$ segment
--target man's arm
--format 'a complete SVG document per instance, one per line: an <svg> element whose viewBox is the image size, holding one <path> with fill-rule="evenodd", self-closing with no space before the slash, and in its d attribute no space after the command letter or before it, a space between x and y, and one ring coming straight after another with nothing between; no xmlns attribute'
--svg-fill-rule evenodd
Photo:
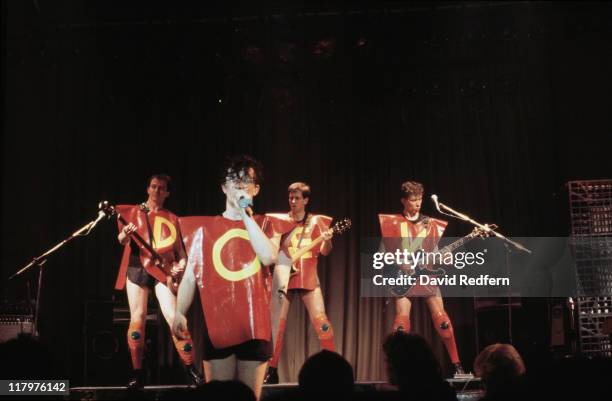
<svg viewBox="0 0 612 401"><path fill-rule="evenodd" d="M324 241L321 246L320 252L323 256L327 256L331 251L333 246L332 245L333 230L332 229L328 229L322 233L322 235L324 239Z"/></svg>
<svg viewBox="0 0 612 401"><path fill-rule="evenodd" d="M269 266L276 263L278 258L278 246L273 243L265 234L255 220L250 216L247 213L244 209L241 209L241 215L250 239L252 247L262 264Z"/></svg>
<svg viewBox="0 0 612 401"><path fill-rule="evenodd" d="M187 320L185 316L193 300L196 285L195 281L194 268L195 263L191 263L187 267L184 274L178 289L175 317L172 328L173 334L179 338L184 340L183 333L187 332Z"/></svg>

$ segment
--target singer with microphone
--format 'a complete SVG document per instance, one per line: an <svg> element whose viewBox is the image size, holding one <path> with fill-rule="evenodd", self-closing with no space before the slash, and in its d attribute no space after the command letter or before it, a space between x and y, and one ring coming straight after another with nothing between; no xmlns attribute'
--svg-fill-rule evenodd
<svg viewBox="0 0 612 401"><path fill-rule="evenodd" d="M446 221L431 218L420 213L424 191L424 187L421 183L413 181L407 181L401 184L400 201L403 206L402 214L379 214L379 221L384 245L387 251L394 252L397 247L402 251L406 249L412 252L422 249L427 252L435 251L447 225ZM435 285L423 285L415 284L405 296L397 297L395 301L396 309L393 331L401 331L410 332L411 325L410 320L411 305L410 297L418 296L424 297L429 309L436 330L445 346L456 373L460 375L464 373L458 354L451 320L445 310L439 288ZM437 198L434 194L432 198L437 206Z"/></svg>
<svg viewBox="0 0 612 401"><path fill-rule="evenodd" d="M128 389L141 389L144 385L144 373L142 369L142 360L145 344L145 335L148 295L150 291L154 291L163 315L170 328L174 324L176 297L165 282L160 282L145 270L147 251L131 238L136 233L148 242L156 252L172 263L171 274L177 278L183 273L187 260L177 216L163 207L170 194L169 189L171 178L165 174L156 174L149 178L147 190L148 200L140 205L122 205L117 208L129 224L124 225L119 222L118 240L125 248L115 288L120 289L126 288L130 312L130 322L127 335L127 340L132 362L132 376L127 385ZM193 363L193 352L190 336L180 340L173 335L174 344L190 378L196 386L203 384L203 379Z"/></svg>
<svg viewBox="0 0 612 401"><path fill-rule="evenodd" d="M172 331L180 338L187 327L186 315L197 287L204 317L203 350L204 368L206 380L239 380L248 385L259 399L268 360L271 354L271 323L269 310L270 300L269 285L271 276L270 267L276 262L278 254L278 239L285 223L269 217L252 214L252 202L259 192L262 179L262 165L250 156L242 155L227 160L220 177L221 189L225 195L225 211L220 216L199 216L180 219L185 229L189 262L179 288L175 323Z"/></svg>

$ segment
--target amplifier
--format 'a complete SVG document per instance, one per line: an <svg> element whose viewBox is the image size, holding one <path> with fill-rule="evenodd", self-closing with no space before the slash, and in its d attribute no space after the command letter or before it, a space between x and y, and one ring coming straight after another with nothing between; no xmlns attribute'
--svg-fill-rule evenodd
<svg viewBox="0 0 612 401"><path fill-rule="evenodd" d="M0 342L4 342L16 338L21 334L25 334L32 335L33 323L33 315L18 315L0 314Z"/></svg>

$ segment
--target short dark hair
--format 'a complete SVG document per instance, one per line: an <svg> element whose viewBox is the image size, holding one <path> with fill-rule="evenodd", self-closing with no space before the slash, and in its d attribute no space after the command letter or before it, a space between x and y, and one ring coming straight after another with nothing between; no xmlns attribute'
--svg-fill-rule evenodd
<svg viewBox="0 0 612 401"><path fill-rule="evenodd" d="M249 170L253 168L253 180L255 184L260 185L263 181L263 165L258 161L252 157L247 155L239 155L226 158L223 168L220 173L219 179L221 184L225 184L229 180L238 180L242 177L249 174Z"/></svg>
<svg viewBox="0 0 612 401"><path fill-rule="evenodd" d="M311 194L311 190L309 185L307 183L301 182L295 182L291 184L290 184L288 188L288 193L296 192L300 192L303 198L310 198Z"/></svg>
<svg viewBox="0 0 612 401"><path fill-rule="evenodd" d="M401 184L401 198L407 198L411 196L422 196L424 192L424 188L422 184L418 182L414 181L406 181Z"/></svg>
<svg viewBox="0 0 612 401"><path fill-rule="evenodd" d="M152 180L155 179L166 182L166 190L170 192L170 187L172 179L168 174L165 174L162 173L158 174L154 174L149 177L147 187L150 186Z"/></svg>

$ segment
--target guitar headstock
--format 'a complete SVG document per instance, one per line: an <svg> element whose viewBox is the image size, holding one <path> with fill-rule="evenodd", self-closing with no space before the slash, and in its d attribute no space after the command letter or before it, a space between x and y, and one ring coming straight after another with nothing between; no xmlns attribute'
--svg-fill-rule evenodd
<svg viewBox="0 0 612 401"><path fill-rule="evenodd" d="M110 218L116 214L116 210L114 206L112 205L107 201L103 201L99 203L99 210L105 213L106 216Z"/></svg>
<svg viewBox="0 0 612 401"><path fill-rule="evenodd" d="M490 230L485 230L479 227L474 227L471 234L469 234L473 237L479 237L483 239L491 236L492 235L491 231L493 231L499 227L495 224L485 224L485 226Z"/></svg>
<svg viewBox="0 0 612 401"><path fill-rule="evenodd" d="M352 223L350 219L346 218L343 219L335 223L332 228L334 235L341 234L348 230L351 227Z"/></svg>

